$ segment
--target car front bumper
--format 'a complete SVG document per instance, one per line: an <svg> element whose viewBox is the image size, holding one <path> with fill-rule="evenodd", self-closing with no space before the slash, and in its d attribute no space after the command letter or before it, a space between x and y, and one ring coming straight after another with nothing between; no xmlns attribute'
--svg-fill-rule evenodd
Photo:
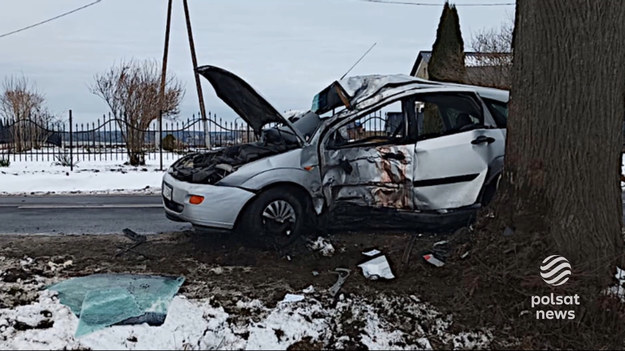
<svg viewBox="0 0 625 351"><path fill-rule="evenodd" d="M198 226L225 229L230 229L234 228L237 217L245 205L255 194L249 191L234 187L203 184L196 184L180 181L172 177L170 174L166 173L163 178L163 190L169 186L171 190L171 200L162 197L163 203L167 217L172 220L188 222ZM202 203L195 205L190 203L189 198L193 195L204 196Z"/></svg>

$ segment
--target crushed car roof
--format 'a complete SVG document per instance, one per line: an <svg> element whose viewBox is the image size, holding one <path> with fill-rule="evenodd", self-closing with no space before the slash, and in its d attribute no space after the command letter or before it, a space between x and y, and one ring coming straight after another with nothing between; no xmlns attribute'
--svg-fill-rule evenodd
<svg viewBox="0 0 625 351"><path fill-rule="evenodd" d="M393 75L367 75L350 77L336 81L324 89L314 97L311 110L316 113L321 114L342 106L352 110L356 105L360 103L392 89L408 90L415 89L440 88L461 88L474 91L481 96L507 102L508 100L508 92L504 90L460 84L431 81L403 74L397 74Z"/></svg>

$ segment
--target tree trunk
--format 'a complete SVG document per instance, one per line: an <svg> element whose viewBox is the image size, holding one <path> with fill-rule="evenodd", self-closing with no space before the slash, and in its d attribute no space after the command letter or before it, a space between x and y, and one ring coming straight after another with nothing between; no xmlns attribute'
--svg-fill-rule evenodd
<svg viewBox="0 0 625 351"><path fill-rule="evenodd" d="M586 276L605 281L611 269L623 253L621 188L619 179L621 159L621 130L625 113L625 7L621 0L518 0L514 41L514 60L505 165L497 210L503 223L519 234L533 234L548 245L550 250L569 259L574 270L583 270Z"/></svg>

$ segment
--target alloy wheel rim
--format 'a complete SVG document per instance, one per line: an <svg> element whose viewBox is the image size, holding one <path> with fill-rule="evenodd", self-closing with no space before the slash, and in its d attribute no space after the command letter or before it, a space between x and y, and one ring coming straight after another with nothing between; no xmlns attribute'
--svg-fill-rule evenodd
<svg viewBox="0 0 625 351"><path fill-rule="evenodd" d="M296 215L295 210L291 204L284 200L275 200L267 205L263 211L262 216L265 223L267 219L280 226L284 226L285 225L289 227L296 222ZM291 231L290 228L285 231L285 235L290 235Z"/></svg>

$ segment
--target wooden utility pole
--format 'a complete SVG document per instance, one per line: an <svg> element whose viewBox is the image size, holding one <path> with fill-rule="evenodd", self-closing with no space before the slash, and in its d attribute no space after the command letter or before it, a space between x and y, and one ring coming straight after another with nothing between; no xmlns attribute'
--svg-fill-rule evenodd
<svg viewBox="0 0 625 351"><path fill-rule="evenodd" d="M170 31L171 20L172 6L172 0L168 0L167 17L165 36L164 50L162 64L162 73L161 77L159 97L160 101L159 114L159 127L158 132L159 134L157 139L159 144L160 164L160 170L164 169L163 168L162 151L162 112L164 109L164 97L166 81L167 64L168 56L169 43Z"/></svg>
<svg viewBox="0 0 625 351"><path fill-rule="evenodd" d="M199 102L201 116L204 124L205 138L205 143L207 148L210 149L210 132L208 128L208 124L201 85L199 75L197 71L197 62L195 49L190 18L187 0L183 0L183 4L186 22L188 36L191 55L192 59L193 69Z"/></svg>
<svg viewBox="0 0 625 351"><path fill-rule="evenodd" d="M210 139L210 133L203 96L200 79L197 70L197 61L195 47L193 37L190 17L187 0L183 0L183 4L190 49L198 99L200 108L200 112L203 123L205 135L205 144L207 149L210 149L211 144ZM167 62L168 56L169 41L171 21L172 3L173 0L168 0L167 18L164 49L160 93L161 101L164 101L164 96L166 81ZM159 141L162 136L163 135L159 135ZM159 128L159 133L163 132ZM161 110L163 109L161 105Z"/></svg>

